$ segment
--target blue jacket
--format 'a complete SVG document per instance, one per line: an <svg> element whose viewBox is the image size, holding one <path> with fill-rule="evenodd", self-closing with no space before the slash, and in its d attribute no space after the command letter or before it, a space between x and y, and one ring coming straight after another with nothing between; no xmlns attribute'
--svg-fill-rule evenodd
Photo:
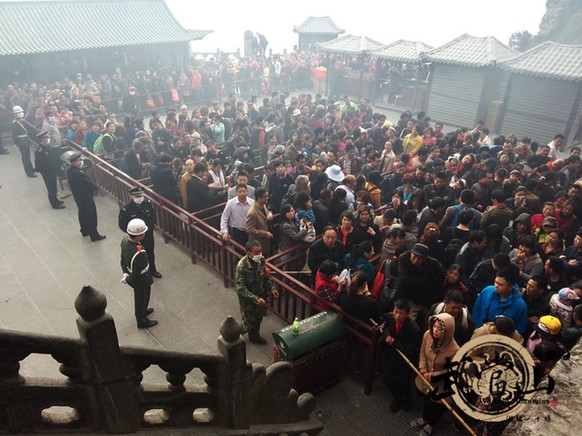
<svg viewBox="0 0 582 436"><path fill-rule="evenodd" d="M512 319L518 332L524 337L527 330L527 305L521 296L518 286L515 285L513 291L505 301L501 302L498 294L495 290L495 286L491 285L484 288L479 295L473 308L473 316L476 328L481 327L485 322L494 321L497 315L503 315Z"/></svg>

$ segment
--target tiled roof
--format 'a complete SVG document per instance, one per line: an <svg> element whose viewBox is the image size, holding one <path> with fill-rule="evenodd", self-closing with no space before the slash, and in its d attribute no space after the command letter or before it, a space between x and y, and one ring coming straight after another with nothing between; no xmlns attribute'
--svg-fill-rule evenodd
<svg viewBox="0 0 582 436"><path fill-rule="evenodd" d="M433 47L422 42L416 41L398 40L379 49L374 51L373 55L379 57L377 58L398 62L410 63L417 62L421 59L420 54L431 50Z"/></svg>
<svg viewBox="0 0 582 436"><path fill-rule="evenodd" d="M335 35L342 34L346 31L337 26L331 19L330 17L327 16L323 17L309 17L305 22L300 25L295 27L293 31L300 34L331 34Z"/></svg>
<svg viewBox="0 0 582 436"><path fill-rule="evenodd" d="M316 46L319 50L326 52L346 54L352 54L369 53L384 46L385 45L364 36L346 35L339 38L325 42L317 43Z"/></svg>
<svg viewBox="0 0 582 436"><path fill-rule="evenodd" d="M67 51L94 48L181 42L201 39L211 31L185 29L177 22L163 0L108 0L80 1L56 1L52 2L34 1L0 3L0 56Z"/></svg>
<svg viewBox="0 0 582 436"><path fill-rule="evenodd" d="M570 45L560 44L549 41L541 44L515 57L501 63L499 67L516 73L547 78L552 78L570 81L578 81L582 80L582 45Z"/></svg>
<svg viewBox="0 0 582 436"><path fill-rule="evenodd" d="M475 37L467 34L463 34L455 39L424 54L423 58L430 61L448 64L477 67L492 65L516 56L519 53L493 37Z"/></svg>

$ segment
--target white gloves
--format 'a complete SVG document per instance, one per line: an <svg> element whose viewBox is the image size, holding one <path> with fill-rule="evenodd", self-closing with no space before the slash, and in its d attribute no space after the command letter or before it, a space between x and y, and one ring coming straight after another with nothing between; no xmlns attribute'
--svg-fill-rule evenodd
<svg viewBox="0 0 582 436"><path fill-rule="evenodd" d="M129 274L125 273L124 272L122 279L120 280L120 284L127 284L127 281L126 281L129 276Z"/></svg>

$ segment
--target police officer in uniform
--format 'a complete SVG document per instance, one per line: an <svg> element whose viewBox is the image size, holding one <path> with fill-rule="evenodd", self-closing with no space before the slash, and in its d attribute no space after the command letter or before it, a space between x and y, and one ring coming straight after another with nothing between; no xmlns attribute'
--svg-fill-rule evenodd
<svg viewBox="0 0 582 436"><path fill-rule="evenodd" d="M14 119L11 124L11 129L13 142L19 149L21 154L21 158L24 170L28 177L37 177L36 175L31 161L30 150L31 141L28 135L27 129L24 126L24 112L21 106L14 106L13 109Z"/></svg>
<svg viewBox="0 0 582 436"><path fill-rule="evenodd" d="M143 190L139 187L135 187L129 190L131 197L131 201L120 210L118 218L118 224L120 229L125 232L129 223L133 219L138 218L144 221L148 229L141 243L147 254L149 262L149 270L151 275L156 278L162 278L162 274L158 272L155 264L154 241L154 233L156 222L156 217L153 205L149 200L145 198Z"/></svg>
<svg viewBox="0 0 582 436"><path fill-rule="evenodd" d="M140 329L152 327L158 324L158 320L151 320L146 317L153 312L153 308L148 308L153 280L149 272L149 267L148 256L141 243L144 238L147 231L148 227L142 219L134 218L128 224L126 230L127 236L121 242L121 267L124 275L120 283L128 284L134 291L134 307L137 326Z"/></svg>
<svg viewBox="0 0 582 436"><path fill-rule="evenodd" d="M40 172L44 181L48 194L49 201L53 209L64 209L65 207L63 202L57 198L57 178L58 170L52 157L50 147L50 137L47 131L44 130L36 135L38 143L37 149L35 152L35 171Z"/></svg>
<svg viewBox="0 0 582 436"><path fill-rule="evenodd" d="M236 268L235 283L239 301L243 324L243 333L247 333L251 342L263 345L267 344L266 340L260 336L260 326L263 318L266 314L267 308L267 299L269 294L274 298L280 296L278 292L273 286L269 271L265 265L265 261L262 252L261 245L255 241L249 241L245 246L246 254L238 263Z"/></svg>
<svg viewBox="0 0 582 436"><path fill-rule="evenodd" d="M80 231L83 236L90 236L91 241L97 241L105 239L107 237L98 233L97 226L97 212L94 200L94 195L98 187L92 183L88 176L81 168L83 164L81 152L75 152L69 158L70 166L67 173L70 188L78 208L78 217L80 225Z"/></svg>

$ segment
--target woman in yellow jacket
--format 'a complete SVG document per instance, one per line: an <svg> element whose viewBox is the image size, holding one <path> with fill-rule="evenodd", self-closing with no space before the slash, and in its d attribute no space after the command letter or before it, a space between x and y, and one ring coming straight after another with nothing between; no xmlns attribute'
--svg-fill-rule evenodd
<svg viewBox="0 0 582 436"><path fill-rule="evenodd" d="M418 134L416 127L413 127L411 133L405 136L403 143L403 153L409 154L411 156L415 155L422 146L423 139L421 135Z"/></svg>

